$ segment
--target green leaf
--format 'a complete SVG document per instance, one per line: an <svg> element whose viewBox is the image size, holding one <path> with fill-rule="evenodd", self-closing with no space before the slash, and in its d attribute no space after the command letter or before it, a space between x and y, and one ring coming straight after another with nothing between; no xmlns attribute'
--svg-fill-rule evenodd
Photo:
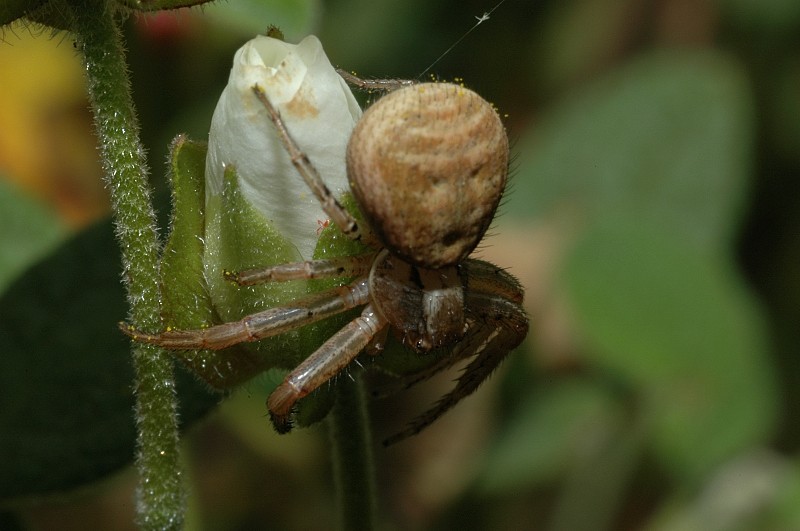
<svg viewBox="0 0 800 531"><path fill-rule="evenodd" d="M0 294L28 266L44 256L65 238L66 232L62 225L55 215L38 202L23 193L5 179L0 178Z"/></svg>
<svg viewBox="0 0 800 531"><path fill-rule="evenodd" d="M621 427L622 407L610 393L595 382L581 379L573 379L545 386L530 394L518 407L492 446L485 462L479 484L482 490L489 494L500 495L553 480L565 473L570 466L584 454L593 450L586 441L594 441L594 447L601 446L606 439Z"/></svg>
<svg viewBox="0 0 800 531"><path fill-rule="evenodd" d="M121 270L111 224L105 221L80 234L47 259L29 270L3 295L0 304L0 383L4 392L0 394L0 499L28 498L71 489L99 479L133 462L135 442L132 389L133 381L129 341L117 330L117 323L125 317L127 309L119 275ZM185 372L178 372L182 422L190 424L220 400Z"/></svg>
<svg viewBox="0 0 800 531"><path fill-rule="evenodd" d="M754 299L726 259L712 257L658 225L653 225L636 218L623 216L592 228L568 255L563 273L565 289L588 360L624 380L639 394L651 429L653 446L670 471L680 477L696 479L736 451L765 441L775 426L777 397L769 357L763 317Z"/></svg>
<svg viewBox="0 0 800 531"><path fill-rule="evenodd" d="M725 56L712 53L661 53L651 53L577 94L536 125L533 135L520 141L520 167L506 211L513 215L549 219L553 217L589 223L620 212L664 226L697 246L709 249L728 249L734 237L746 191L752 156L752 101L744 76L738 65Z"/></svg>
<svg viewBox="0 0 800 531"><path fill-rule="evenodd" d="M721 11L738 29L770 36L792 35L800 26L800 4L794 0L722 0L719 4Z"/></svg>
<svg viewBox="0 0 800 531"><path fill-rule="evenodd" d="M631 21L631 3L627 0L580 0L572 2L564 2L553 4L540 34L541 43L536 47L537 51L533 67L537 75L537 86L555 90L573 83L589 73L597 71L599 65L606 65L623 44Z"/></svg>
<svg viewBox="0 0 800 531"><path fill-rule="evenodd" d="M320 9L319 0L274 0L267 3L259 0L243 0L233 3L213 3L203 8L206 14L218 24L226 27L228 31L233 30L243 35L263 34L269 25L277 26L284 34L288 36L290 41L301 38L310 32Z"/></svg>

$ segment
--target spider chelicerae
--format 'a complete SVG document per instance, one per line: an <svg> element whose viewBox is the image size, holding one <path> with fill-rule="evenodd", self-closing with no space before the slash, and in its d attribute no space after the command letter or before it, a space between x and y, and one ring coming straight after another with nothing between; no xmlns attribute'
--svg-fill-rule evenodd
<svg viewBox="0 0 800 531"><path fill-rule="evenodd" d="M387 94L368 108L356 125L348 143L346 161L351 190L367 223L360 223L333 195L292 135L260 85L252 86L254 96L264 105L294 165L332 222L348 238L364 243L370 251L356 256L282 264L266 268L229 273L225 276L243 286L266 282L336 277L355 278L352 282L226 323L195 330L169 330L154 335L123 325L121 329L135 340L175 350L218 349L275 336L355 308L363 308L360 315L341 328L285 377L266 402L274 425L279 432L289 432L294 404L345 369L362 352L379 355L391 330L403 345L423 355L436 356L430 365L400 382L407 387L463 360L470 360L452 390L402 431L385 442L390 444L420 431L477 388L528 333L528 319L522 307L523 290L518 281L501 267L468 257L486 233L506 186L509 151L506 131L495 109L473 91L451 83L417 83L389 80L365 81L340 71L345 81L360 88L387 90Z"/></svg>

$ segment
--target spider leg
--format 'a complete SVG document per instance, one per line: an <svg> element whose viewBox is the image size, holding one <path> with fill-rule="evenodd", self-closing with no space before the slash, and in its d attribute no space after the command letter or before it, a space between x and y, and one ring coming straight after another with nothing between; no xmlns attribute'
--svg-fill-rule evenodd
<svg viewBox="0 0 800 531"><path fill-rule="evenodd" d="M379 333L375 335L370 343L365 349L365 353L370 356L376 356L381 354L384 350L390 329L391 328L387 326L382 329Z"/></svg>
<svg viewBox="0 0 800 531"><path fill-rule="evenodd" d="M367 276L376 253L363 254L363 255L280 264L272 267L251 269L236 272L224 271L225 279L235 282L241 286L248 286L275 281L279 282L292 280L340 277L358 277Z"/></svg>
<svg viewBox="0 0 800 531"><path fill-rule="evenodd" d="M468 293L481 294L502 298L517 304L522 304L524 290L517 279L510 274L506 270L491 263L475 259L467 259L459 265L463 277L467 279L468 283L467 287ZM429 379L438 373L451 367L459 361L474 355L482 342L486 341L492 332L492 328L483 326L469 334L453 348L434 363L419 372L398 377L395 382L372 391L372 397L388 396L402 390L406 390L419 383ZM472 350L472 354L467 353Z"/></svg>
<svg viewBox="0 0 800 531"><path fill-rule="evenodd" d="M367 303L369 290L367 279L361 279L350 284L313 294L280 307L273 308L247 316L240 320L197 330L168 330L158 334L150 334L135 329L124 323L120 323L121 330L136 341L158 345L168 349L177 350L209 349L218 350L243 342L250 342L277 335L304 326Z"/></svg>
<svg viewBox="0 0 800 531"><path fill-rule="evenodd" d="M482 328L473 330L451 349L443 354L432 364L417 372L397 377L394 381L372 390L370 395L375 398L381 398L390 396L399 392L407 390L419 383L428 380L440 372L451 367L461 360L471 357L491 333L491 328L481 327Z"/></svg>
<svg viewBox="0 0 800 531"><path fill-rule="evenodd" d="M519 304L523 301L524 290L519 281L503 268L489 262L475 259L467 259L459 265L463 276L468 279L467 290L471 292L475 292L498 296Z"/></svg>
<svg viewBox="0 0 800 531"><path fill-rule="evenodd" d="M337 67L336 71L348 84L362 90L380 90L389 92L400 88L418 83L418 81L401 79L363 79L353 74Z"/></svg>
<svg viewBox="0 0 800 531"><path fill-rule="evenodd" d="M284 380L268 397L267 404L273 424L279 433L287 433L291 428L290 414L295 403L335 376L357 357L388 324L386 320L373 310L372 305L367 305L359 316L337 332L288 375Z"/></svg>
<svg viewBox="0 0 800 531"><path fill-rule="evenodd" d="M255 84L252 88L255 95L266 109L276 129L280 139L291 158L292 163L308 186L320 202L322 208L330 218L348 238L368 244L376 242L368 228L362 228L354 217L344 208L324 182L316 169L311 163L306 153L300 149L290 134L278 111L269 100L261 86Z"/></svg>
<svg viewBox="0 0 800 531"><path fill-rule="evenodd" d="M473 360L468 364L459 378L454 389L437 402L433 407L414 420L407 428L384 441L386 447L418 433L446 412L461 400L476 390L479 386L497 367L509 352L521 343L528 331L528 319L522 307L515 302L499 296L482 293L467 292L466 306L470 314L470 329L465 340L469 345L458 354L461 359L474 356Z"/></svg>

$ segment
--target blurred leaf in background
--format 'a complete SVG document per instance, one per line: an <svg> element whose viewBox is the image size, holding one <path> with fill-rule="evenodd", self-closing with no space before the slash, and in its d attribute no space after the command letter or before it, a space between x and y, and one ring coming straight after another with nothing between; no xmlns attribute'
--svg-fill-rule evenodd
<svg viewBox="0 0 800 531"><path fill-rule="evenodd" d="M397 447L377 452L384 522L394 529L799 529L800 363L796 354L800 343L800 186L800 10L793 0L728 0L717 2L606 0L507 0L432 69L445 80L458 76L498 106L515 141L512 186L491 235L479 249L479 256L507 267L524 282L533 329L530 340L483 389L421 435ZM272 23L281 26L289 41L317 32L334 64L369 77L416 77L496 4L479 1L310 0L270 2L233 0L204 9L134 17L126 27L134 88L156 187L161 189L168 143L181 131L202 140L236 48ZM272 434L263 415L268 375L242 389L187 439L195 493L189 525L197 529L264 527L323 530L333 506L323 438L313 429L283 439ZM10 281L57 246L76 222L13 198L34 242L23 248L7 238L3 255L16 259ZM0 157L40 162L25 153L42 153L43 132L22 135L42 118L11 118L0 101ZM440 396L452 374L413 393L372 403L378 434ZM87 495L77 503L25 511L28 523L59 506L80 523L98 510ZM50 102L81 92L67 76L36 85L57 87ZM2 311L15 316L24 295L39 301L29 282L20 286ZM39 167L34 178L19 180L24 171L2 167L12 182L60 182ZM58 141L93 147L87 112L79 111L82 137ZM43 300L35 311L47 325L64 318ZM57 52L72 54L69 38L46 39ZM99 169L75 163L83 180L97 179ZM43 59L23 59L26 68L57 69ZM55 205L49 186L34 201ZM15 375L36 391L48 385ZM3 131L20 132L12 150ZM81 162L89 151L84 147L71 154ZM25 91L6 98L18 105Z"/></svg>
<svg viewBox="0 0 800 531"><path fill-rule="evenodd" d="M623 389L611 395L618 403L592 399L592 431L585 415L547 413L544 404L565 404L540 389L531 394L539 404L526 415L517 415L486 463L485 488L508 490L519 484L522 470L529 472L530 486L550 477L541 474L558 462L566 474L577 451L570 440L595 441L597 431L624 441L625 431L642 439L630 451L652 453L677 485L696 485L719 465L745 449L769 443L779 411L763 312L734 265L733 243L741 223L753 162L753 100L740 66L723 55L654 52L641 57L612 74L582 88L542 118L530 136L520 140L520 171L507 210L514 222L548 227L564 240L555 259L560 266L538 282L552 286L550 296L562 300L574 362L592 369L597 378L576 380L572 399L604 387ZM606 482L594 477L595 490L587 490L586 476L580 484L583 496L569 496L576 483L569 483L563 497L574 505L557 511L557 528L570 529L598 525L598 518L597 496L607 496L610 488L625 489L614 470L606 470ZM548 323L546 301L530 300L535 322ZM556 429L544 430L543 418L559 418ZM542 447L541 437L555 437ZM528 444L515 439L526 433Z"/></svg>
<svg viewBox="0 0 800 531"><path fill-rule="evenodd" d="M65 33L52 34L48 30L17 23L4 28L0 42L0 71L3 79L0 88L0 172L4 178L50 207L68 226L79 228L109 213L108 200L102 186L90 114L86 104L85 85L79 59L72 45L72 39Z"/></svg>

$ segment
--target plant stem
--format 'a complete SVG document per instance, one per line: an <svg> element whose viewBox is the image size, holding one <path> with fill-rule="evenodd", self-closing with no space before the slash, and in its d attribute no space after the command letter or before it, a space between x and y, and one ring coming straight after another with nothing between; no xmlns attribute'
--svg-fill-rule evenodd
<svg viewBox="0 0 800 531"><path fill-rule="evenodd" d="M349 531L360 530L371 530L375 528L376 500L371 432L362 379L360 374L356 374L354 381L343 379L337 384L336 402L329 417L329 425L331 436L332 462L338 500L340 529Z"/></svg>
<svg viewBox="0 0 800 531"><path fill-rule="evenodd" d="M112 3L104 0L71 0L70 5L74 19L74 28L84 56L89 92L105 173L115 217L116 232L122 253L123 272L130 308L130 320L136 327L146 330L157 330L160 326L158 270L158 243L155 219L150 196L146 161L139 137L139 128L131 97L129 79L121 36ZM137 508L140 526L147 529L176 529L182 526L185 507L185 496L178 456L177 408L172 358L162 350L151 346L135 345L133 349L138 437L137 463L140 479L137 495Z"/></svg>

